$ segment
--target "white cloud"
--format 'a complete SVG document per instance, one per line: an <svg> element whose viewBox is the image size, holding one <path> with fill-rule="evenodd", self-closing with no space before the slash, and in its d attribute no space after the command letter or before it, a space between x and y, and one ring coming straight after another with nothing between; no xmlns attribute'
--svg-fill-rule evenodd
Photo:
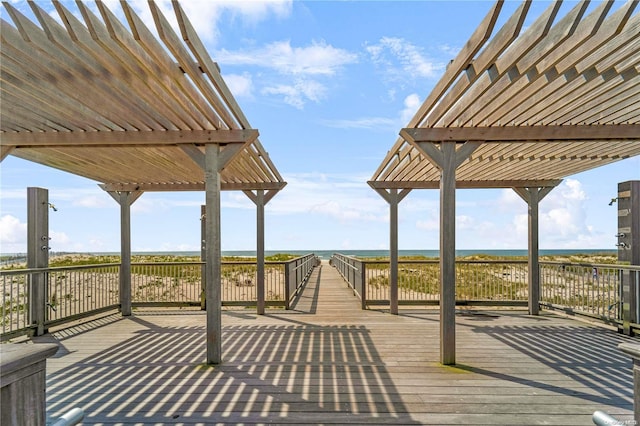
<svg viewBox="0 0 640 426"><path fill-rule="evenodd" d="M541 202L539 208L539 218L540 242L541 246L557 248L581 248L602 246L600 233L591 225L587 221L588 198L581 182L574 179L567 179L544 198ZM522 208L523 202L512 190L504 190L500 198L497 202L498 209L506 211L512 211L514 215L513 219L507 228L514 240L526 241L528 233L528 213L514 213Z"/></svg>
<svg viewBox="0 0 640 426"><path fill-rule="evenodd" d="M168 193L166 198L158 193L148 193L137 199L131 206L131 210L132 214L158 214L163 211L184 207L188 208L192 207L196 209L205 202L195 199L181 197L180 199L178 195L172 194L177 198L170 198Z"/></svg>
<svg viewBox="0 0 640 426"><path fill-rule="evenodd" d="M388 221L388 210L386 202L367 186L359 176L343 176L342 175L313 174L295 174L283 176L288 183L285 191L275 197L265 208L272 214L285 215L303 214L318 215L335 219L341 223L345 223L357 221L382 222Z"/></svg>
<svg viewBox="0 0 640 426"><path fill-rule="evenodd" d="M290 15L292 8L292 0L272 0L254 1L220 0L216 1L208 0L190 0L179 3L198 34L205 42L216 43L219 35L218 24L223 17L228 15L232 19L237 19L249 24L254 24L274 16L278 18L284 18ZM155 24L147 0L131 0L130 4L147 26L155 33ZM177 33L180 34L171 0L155 0L154 2L158 7ZM118 0L104 0L108 8L115 13L122 15Z"/></svg>
<svg viewBox="0 0 640 426"><path fill-rule="evenodd" d="M419 229L429 231L437 231L441 228L440 227L439 219L432 219L434 218L427 220L420 220L416 222L416 228Z"/></svg>
<svg viewBox="0 0 640 426"><path fill-rule="evenodd" d="M456 56L457 56L460 51L460 47L453 47L447 44L443 44L438 47L439 50L450 56L452 61Z"/></svg>
<svg viewBox="0 0 640 426"><path fill-rule="evenodd" d="M428 57L421 48L402 38L390 37L384 37L379 40L378 44L369 45L364 48L369 54L371 61L383 70L387 78L393 81L404 81L409 77L414 79L419 78L436 78L444 68L444 65L436 62Z"/></svg>
<svg viewBox="0 0 640 426"><path fill-rule="evenodd" d="M223 192L221 200L221 207L224 208L247 209L251 210L255 210L256 206L243 192L235 191L224 193Z"/></svg>
<svg viewBox="0 0 640 426"><path fill-rule="evenodd" d="M268 86L262 89L261 93L268 95L280 95L285 103L298 109L302 109L307 101L312 101L317 103L325 97L327 91L326 87L317 81L305 79L299 79L292 85L279 84L272 86Z"/></svg>
<svg viewBox="0 0 640 426"><path fill-rule="evenodd" d="M73 201L73 205L75 206L89 208L98 208L113 207L118 205L113 200L109 200L111 197L91 196L87 196L79 198Z"/></svg>
<svg viewBox="0 0 640 426"><path fill-rule="evenodd" d="M249 65L272 69L283 75L297 75L310 76L315 75L332 76L345 66L357 61L357 55L330 45L323 41L319 42L312 42L309 46L299 47L291 46L291 41L279 41L268 44L263 47L239 51L230 51L223 49L216 52L215 56L220 63L232 65Z"/></svg>
<svg viewBox="0 0 640 426"><path fill-rule="evenodd" d="M457 230L464 231L470 229L475 229L476 220L473 217L465 215L457 215L456 218L456 226Z"/></svg>
<svg viewBox="0 0 640 426"><path fill-rule="evenodd" d="M51 230L49 234L51 239L49 243L52 249L57 251L64 250L68 247L71 241L70 237L64 232L60 232Z"/></svg>
<svg viewBox="0 0 640 426"><path fill-rule="evenodd" d="M19 199L26 200L27 198L27 192L24 188L18 189L5 189L3 188L0 199Z"/></svg>
<svg viewBox="0 0 640 426"><path fill-rule="evenodd" d="M512 225L515 233L518 238L522 239L527 238L528 232L528 214L519 214L514 217Z"/></svg>
<svg viewBox="0 0 640 426"><path fill-rule="evenodd" d="M243 97L248 98L252 98L253 87L253 83L252 78L250 74L245 72L241 75L235 74L224 75L224 79L231 92L237 98Z"/></svg>
<svg viewBox="0 0 640 426"><path fill-rule="evenodd" d="M384 130L389 129L396 129L399 125L397 120L385 117L363 117L361 118L352 119L324 120L322 121L326 126L335 128L346 129L380 129Z"/></svg>
<svg viewBox="0 0 640 426"><path fill-rule="evenodd" d="M517 209L521 209L524 204L524 200L512 189L502 189L500 192L500 196L497 201L496 205L500 210L513 211Z"/></svg>
<svg viewBox="0 0 640 426"><path fill-rule="evenodd" d="M422 104L418 95L414 93L407 96L404 101L404 108L400 114L400 118L401 122L405 124L408 123L415 114Z"/></svg>
<svg viewBox="0 0 640 426"><path fill-rule="evenodd" d="M0 251L3 253L26 252L27 228L27 223L23 223L17 218L11 215L5 215L0 218Z"/></svg>
<svg viewBox="0 0 640 426"><path fill-rule="evenodd" d="M580 182L572 179L568 179L555 189L545 198L541 204L540 226L544 231L545 237L554 241L566 240L581 235L589 235L590 231L585 221L586 217L584 212L586 207L585 203L586 195Z"/></svg>
<svg viewBox="0 0 640 426"><path fill-rule="evenodd" d="M163 242L158 245L148 246L139 246L132 248L132 251L137 252L171 252L190 251L188 252L200 251L201 247L196 244L175 243L169 242Z"/></svg>
<svg viewBox="0 0 640 426"><path fill-rule="evenodd" d="M223 64L243 66L251 66L274 71L275 75L263 74L260 80L262 86L259 92L264 95L280 97L285 103L301 110L308 101L317 103L324 99L328 91L323 79L335 76L347 65L357 61L357 55L330 45L323 41L299 47L292 46L290 41L277 41L261 47L238 51L230 51L223 49L215 53L216 59ZM245 79L251 79L246 72ZM239 89L243 91L242 85Z"/></svg>
<svg viewBox="0 0 640 426"><path fill-rule="evenodd" d="M405 98L403 103L404 107L398 114L398 118L378 117L364 117L352 119L324 120L322 121L326 126L335 128L348 129L396 130L400 127L406 125L420 107L420 97L416 94L410 94Z"/></svg>

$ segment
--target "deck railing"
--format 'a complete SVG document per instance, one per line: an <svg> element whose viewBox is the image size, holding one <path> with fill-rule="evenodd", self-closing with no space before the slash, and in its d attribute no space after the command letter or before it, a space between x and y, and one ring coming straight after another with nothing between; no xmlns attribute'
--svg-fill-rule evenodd
<svg viewBox="0 0 640 426"><path fill-rule="evenodd" d="M309 254L289 261L285 266L286 298L286 308L289 309L290 302L294 299L300 290L304 287L315 267L319 266L320 262L318 257L314 254Z"/></svg>
<svg viewBox="0 0 640 426"><path fill-rule="evenodd" d="M549 308L562 310L569 313L575 313L600 319L606 322L617 323L624 321L623 307L625 300L623 290L626 285L632 294L640 295L640 267L635 266L612 264L593 264L550 262L540 262L541 290L541 306ZM640 302L636 296L627 301L631 313L630 317L635 319L636 325L640 316Z"/></svg>
<svg viewBox="0 0 640 426"><path fill-rule="evenodd" d="M119 285L120 263L94 265L10 270L0 270L0 284L2 288L2 320L1 335L3 340L22 334L30 334L34 330L119 308ZM155 263L131 263L131 282L132 306L200 306L202 295L202 276L203 262L159 262ZM265 305L287 307L290 299L289 294L294 294L306 281L317 264L317 257L312 254L287 261L265 261ZM257 263L253 261L229 262L221 263L222 291L222 305L256 306L257 301ZM44 283L45 290L39 289L37 283Z"/></svg>
<svg viewBox="0 0 640 426"><path fill-rule="evenodd" d="M330 265L336 268L354 292L363 301L362 308L366 309L365 301L370 300L365 293L366 289L365 283L366 281L366 270L363 261L357 258L338 254L334 254L329 261Z"/></svg>
<svg viewBox="0 0 640 426"><path fill-rule="evenodd" d="M552 309L560 309L566 312L594 317L610 323L623 324L623 285L628 284L632 294L640 295L640 267L614 264L581 264L541 261L540 265L541 293L540 305ZM526 306L528 301L528 265L526 260L456 260L456 304L461 305ZM370 260L334 254L330 262L362 300L363 307L390 304L390 264L388 260ZM398 304L403 305L439 305L439 264L437 259L425 260L399 260L398 265ZM632 326L637 327L640 316L640 296L629 300L630 318L634 318Z"/></svg>

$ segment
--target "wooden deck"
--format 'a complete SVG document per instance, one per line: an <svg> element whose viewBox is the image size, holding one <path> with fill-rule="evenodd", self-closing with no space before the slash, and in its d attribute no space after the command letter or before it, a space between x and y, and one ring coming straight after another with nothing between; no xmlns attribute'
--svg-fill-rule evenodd
<svg viewBox="0 0 640 426"><path fill-rule="evenodd" d="M59 352L47 362L47 409L52 419L77 406L85 409L85 424L385 424L464 425L503 424L590 425L592 412L601 409L622 420L633 419L632 361L616 349L618 343L632 339L610 330L544 312L540 317L531 317L520 311L462 311L457 314L457 367L445 367L439 364L439 312L422 308L402 309L397 317L380 310L360 311L359 302L333 268L325 264L316 271L292 311L272 310L260 317L252 309L228 310L223 313L223 365L205 366L205 313L191 310L139 310L127 319L114 315L34 340L60 343Z"/></svg>

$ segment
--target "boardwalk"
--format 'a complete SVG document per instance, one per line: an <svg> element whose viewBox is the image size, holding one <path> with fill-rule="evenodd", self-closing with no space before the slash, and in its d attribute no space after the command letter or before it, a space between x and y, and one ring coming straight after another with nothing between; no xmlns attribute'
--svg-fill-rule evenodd
<svg viewBox="0 0 640 426"><path fill-rule="evenodd" d="M325 264L315 272L291 311L273 310L259 317L250 308L223 312L223 364L214 367L205 365L205 314L194 310L135 311L133 317L123 319L116 315L42 337L37 340L59 342L59 354L48 360L48 411L53 418L77 406L85 409L85 424L399 424L452 425L506 424L589 425L594 410L604 410L621 419L632 419L632 386L631 361L616 349L617 344L630 339L615 332L546 313L532 318L521 312L460 312L457 316L457 367L439 366L438 311L414 307L395 316L378 310L360 311L359 302L332 267Z"/></svg>

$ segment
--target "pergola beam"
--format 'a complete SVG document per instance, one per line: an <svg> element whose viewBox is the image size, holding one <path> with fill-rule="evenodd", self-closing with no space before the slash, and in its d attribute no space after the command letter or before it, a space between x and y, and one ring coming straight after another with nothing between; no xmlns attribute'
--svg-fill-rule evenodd
<svg viewBox="0 0 640 426"><path fill-rule="evenodd" d="M169 192L192 191L205 191L205 182L188 182L186 183L108 183L99 185L106 191L133 191L138 190L146 192ZM249 183L233 182L221 182L221 191L228 191L275 190L280 190L286 186L286 182L253 182Z"/></svg>
<svg viewBox="0 0 640 426"><path fill-rule="evenodd" d="M67 146L76 148L102 146L152 146L204 144L213 143L226 144L239 143L243 144L255 141L259 134L258 130L252 129L232 129L228 130L193 130L139 131L85 132L2 132L1 137L4 145L12 145L18 147L58 147Z"/></svg>
<svg viewBox="0 0 640 426"><path fill-rule="evenodd" d="M0 147L0 162L2 161L14 150L15 146L4 145L4 141L2 146L1 144Z"/></svg>
<svg viewBox="0 0 640 426"><path fill-rule="evenodd" d="M496 188L517 188L540 187L555 187L562 181L559 179L546 179L544 180L499 180L495 181L479 180L469 181L457 180L456 185L456 189ZM439 181L368 181L369 186L376 190L381 189L439 189Z"/></svg>
<svg viewBox="0 0 640 426"><path fill-rule="evenodd" d="M486 143L495 142L519 142L534 143L543 141L548 142L552 141L557 142L563 141L572 142L581 141L636 140L640 144L640 124L617 124L615 125L552 125L485 127L456 127L434 128L403 128L400 132L401 137L410 142L434 142L449 141L462 142L472 140Z"/></svg>

